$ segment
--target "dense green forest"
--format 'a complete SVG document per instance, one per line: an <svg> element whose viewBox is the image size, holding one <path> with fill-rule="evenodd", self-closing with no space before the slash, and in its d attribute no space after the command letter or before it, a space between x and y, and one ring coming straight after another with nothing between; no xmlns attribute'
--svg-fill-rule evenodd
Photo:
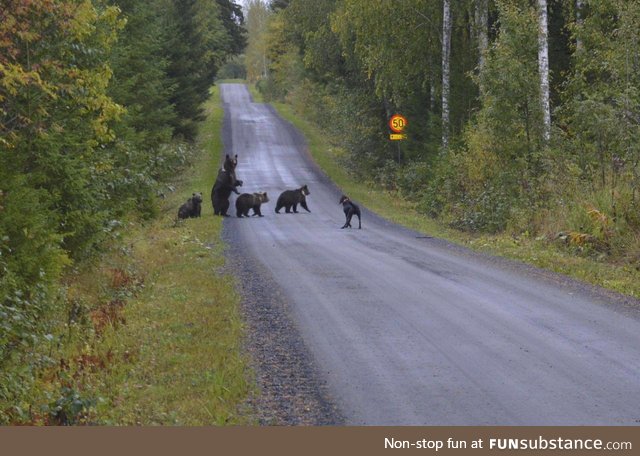
<svg viewBox="0 0 640 456"><path fill-rule="evenodd" d="M0 424L25 420L28 391L38 371L56 362L39 348L52 339L51 324L63 320L71 324L78 315L77 304L66 298L62 274L96 257L130 217L150 218L157 212L157 198L168 190L161 184L188 161L197 124L202 118L202 102L207 99L214 77L227 58L245 48L242 8L231 0L18 0L1 0L0 5Z"/></svg>
<svg viewBox="0 0 640 456"><path fill-rule="evenodd" d="M413 201L419 210L454 227L471 232L500 233L540 238L581 255L640 267L640 145L640 2L617 0L580 1L570 0L284 0L269 2L251 0L247 12L248 46L245 57L248 77L268 99L284 100L323 128L332 139L344 166L360 179L367 180ZM390 141L387 120L396 112L408 118L407 139L401 143Z"/></svg>
<svg viewBox="0 0 640 456"><path fill-rule="evenodd" d="M190 159L204 100L215 77L246 78L257 86L267 100L284 100L328 133L340 162L354 177L411 200L420 211L460 230L536 238L581 255L640 269L640 1L617 0L247 0L245 13L234 0L0 0L0 424L29 422L29 393L37 374L57 362L43 348L55 343L52 326L62 321L72 326L83 309L66 295L65 275L99 257L131 218L150 219L158 213L158 199L171 189L166 184ZM400 142L389 141L388 121L397 112L408 118L407 139ZM51 397L52 409L61 402L84 406L72 392Z"/></svg>

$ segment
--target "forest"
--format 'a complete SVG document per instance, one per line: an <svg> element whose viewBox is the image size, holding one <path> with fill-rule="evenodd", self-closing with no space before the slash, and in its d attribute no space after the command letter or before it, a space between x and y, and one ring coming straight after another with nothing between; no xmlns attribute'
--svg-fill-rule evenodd
<svg viewBox="0 0 640 456"><path fill-rule="evenodd" d="M20 408L38 370L57 362L35 348L52 339L51 326L61 319L72 322L78 310L66 296L62 274L97 258L131 217L154 218L168 178L188 162L197 125L203 116L201 103L207 99L216 73L229 56L239 53L245 45L241 6L230 0L59 0L1 0L0 5L0 423L20 422L28 411Z"/></svg>
<svg viewBox="0 0 640 456"><path fill-rule="evenodd" d="M247 12L248 46L245 55L247 74L267 100L283 100L326 130L344 167L357 177L412 201L420 211L462 231L482 233L501 233L542 239L593 259L640 267L640 167L640 2L616 0L405 0L284 0L268 2L250 0ZM398 112L408 119L406 141L389 141L388 119Z"/></svg>
<svg viewBox="0 0 640 456"><path fill-rule="evenodd" d="M246 0L243 7L231 0L0 0L0 424L28 422L33 414L24 408L37 372L58 362L38 347L53 340L52 325L77 319L78 304L66 295L65 275L94 262L126 230L128 219L150 220L156 217L172 177L190 162L203 108L215 78L247 78L267 101L284 101L325 131L341 165L356 179L410 201L418 211L456 229L472 233L495 233L541 240L576 255L640 270L640 1L617 0ZM408 119L405 141L390 141L389 117L399 113ZM73 406L78 400L69 394L61 398Z"/></svg>

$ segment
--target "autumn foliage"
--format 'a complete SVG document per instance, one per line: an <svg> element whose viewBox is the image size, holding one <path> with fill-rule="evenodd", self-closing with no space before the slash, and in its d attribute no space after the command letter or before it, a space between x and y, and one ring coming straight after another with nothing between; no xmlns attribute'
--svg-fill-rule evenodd
<svg viewBox="0 0 640 456"><path fill-rule="evenodd" d="M126 217L152 217L163 182L188 161L195 126L201 115L200 104L205 100L216 72L227 56L241 45L239 8L228 0L154 0L147 2L124 0L0 0L0 424L17 414L3 407L23 401L36 372L49 362L38 348L52 336L52 325L65 309L64 288L58 280L64 271L98 254L105 242L116 236ZM120 301L116 299L92 314L97 326L120 321ZM114 281L125 280L114 272Z"/></svg>

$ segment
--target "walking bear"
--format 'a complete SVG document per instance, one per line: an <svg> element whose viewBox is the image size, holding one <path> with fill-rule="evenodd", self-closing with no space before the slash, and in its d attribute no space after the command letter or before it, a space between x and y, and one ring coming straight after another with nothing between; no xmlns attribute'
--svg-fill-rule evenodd
<svg viewBox="0 0 640 456"><path fill-rule="evenodd" d="M310 194L309 188L305 185L300 188L295 190L287 190L281 193L277 201L275 212L279 214L279 210L284 206L286 213L290 213L292 207L294 213L297 213L297 205L299 204L308 212L310 212L306 203L306 195Z"/></svg>
<svg viewBox="0 0 640 456"><path fill-rule="evenodd" d="M240 194L237 189L238 186L242 186L243 182L236 178L235 169L237 165L237 153L233 159L227 153L222 169L219 170L216 181L212 189L211 196L214 213L216 215L228 216L227 211L230 205L229 199L232 191L233 193Z"/></svg>
<svg viewBox="0 0 640 456"><path fill-rule="evenodd" d="M195 218L201 216L201 204L203 200L201 191L196 193L193 193L191 198L179 208L178 215L178 219Z"/></svg>
<svg viewBox="0 0 640 456"><path fill-rule="evenodd" d="M361 229L361 212L359 206L352 202L346 195L342 195L338 204L342 204L346 219L345 224L340 228L351 228L351 220L354 214L358 217L359 229Z"/></svg>
<svg viewBox="0 0 640 456"><path fill-rule="evenodd" d="M269 201L269 199L266 192L257 192L252 194L246 193L239 196L236 200L236 215L240 218L244 216L247 217L249 216L249 210L253 208L253 216L258 215L259 217L263 217L260 208L261 204Z"/></svg>

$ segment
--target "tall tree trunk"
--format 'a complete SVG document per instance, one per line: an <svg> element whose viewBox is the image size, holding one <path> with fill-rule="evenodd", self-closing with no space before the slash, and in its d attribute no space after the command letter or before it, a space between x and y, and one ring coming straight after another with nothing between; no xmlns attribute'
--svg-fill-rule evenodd
<svg viewBox="0 0 640 456"><path fill-rule="evenodd" d="M584 2L581 0L576 0L575 4L576 12L576 22L579 27L580 28L583 24L583 12ZM579 35L576 41L576 47L578 51L582 50L583 45L582 40Z"/></svg>
<svg viewBox="0 0 640 456"><path fill-rule="evenodd" d="M540 98L543 117L543 138L545 142L549 141L551 133L550 98L549 89L549 70L548 47L548 27L547 0L538 0L539 15L538 52L538 57L540 80Z"/></svg>
<svg viewBox="0 0 640 456"><path fill-rule="evenodd" d="M443 21L442 44L442 147L444 152L448 149L450 121L449 116L450 74L450 59L451 37L451 23L450 0L444 0L443 5Z"/></svg>
<svg viewBox="0 0 640 456"><path fill-rule="evenodd" d="M484 67L485 55L488 46L488 0L477 0L475 3L475 26L477 33L479 56L478 66L480 73Z"/></svg>

